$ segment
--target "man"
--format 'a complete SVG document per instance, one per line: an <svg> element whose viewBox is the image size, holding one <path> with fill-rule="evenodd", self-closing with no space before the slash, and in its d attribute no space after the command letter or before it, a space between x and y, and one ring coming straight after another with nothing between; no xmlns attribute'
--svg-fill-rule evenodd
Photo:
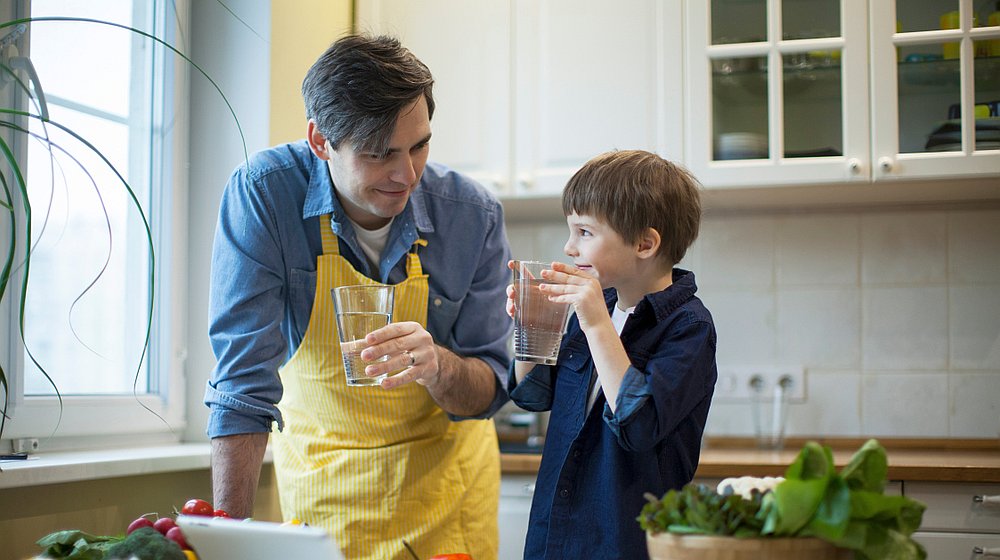
<svg viewBox="0 0 1000 560"><path fill-rule="evenodd" d="M404 539L424 558L441 552L465 552L480 560L496 557L499 464L495 430L489 417L504 403L511 324L504 309L509 253L500 204L480 186L444 166L427 162L433 111L432 76L424 65L393 38L349 36L335 42L309 70L302 87L308 119L306 140L263 150L234 172L223 196L214 248L210 306L210 336L218 362L207 388L215 506L241 518L250 515L272 421L278 425L271 440L283 516L330 529L349 558L405 558ZM369 335L363 359L389 358L366 368L367 375L390 374L379 387L347 386L335 326L331 291L335 286L377 282L396 286L393 323Z"/></svg>

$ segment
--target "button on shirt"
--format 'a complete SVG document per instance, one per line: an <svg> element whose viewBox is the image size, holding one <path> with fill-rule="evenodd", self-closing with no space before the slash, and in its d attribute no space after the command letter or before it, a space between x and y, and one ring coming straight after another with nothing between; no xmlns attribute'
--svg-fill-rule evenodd
<svg viewBox="0 0 1000 560"><path fill-rule="evenodd" d="M504 309L509 273L505 265L510 258L500 203L480 185L444 166L430 162L403 212L394 219L377 271L368 262L334 192L326 162L315 157L304 140L259 152L233 173L223 195L213 253L211 290L209 301L209 335L218 362L207 385L204 402L211 408L207 432L210 437L269 431L274 420L282 428L282 417L276 406L282 395L278 369L296 351L308 326L316 285L316 259L322 252L319 217L331 214L331 227L340 240L341 253L360 273L384 283L396 284L406 278L405 255L419 236L428 242L418 252L430 285L427 328L435 342L463 356L480 358L495 370L497 392L491 407L477 418L491 416L507 399L505 388L510 357L508 343L513 325Z"/></svg>
<svg viewBox="0 0 1000 560"><path fill-rule="evenodd" d="M715 356L716 334L711 315L697 297L693 273L675 268L672 285L661 292L646 295L637 305L620 334L631 363L623 378L615 414L608 406L601 390L591 411L586 410L593 362L587 342L575 315L571 319L555 366L536 365L519 384L511 373L509 384L511 399L525 410L551 412L530 514L524 559L558 558L647 559L645 536L636 520L645 502L645 491L661 497L668 489L679 488L692 479L698 463L702 437L717 376ZM616 292L612 289L604 291L609 311L616 303Z"/></svg>

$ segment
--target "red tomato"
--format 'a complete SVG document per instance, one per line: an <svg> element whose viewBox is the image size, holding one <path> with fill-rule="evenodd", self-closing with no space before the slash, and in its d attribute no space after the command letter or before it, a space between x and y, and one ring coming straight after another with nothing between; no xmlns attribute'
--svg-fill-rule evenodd
<svg viewBox="0 0 1000 560"><path fill-rule="evenodd" d="M222 517L229 518L231 517L226 511L219 509L213 511L213 517Z"/></svg>
<svg viewBox="0 0 1000 560"><path fill-rule="evenodd" d="M182 514L200 516L213 516L214 510L212 506L206 501L199 499L191 499L186 502L181 511Z"/></svg>

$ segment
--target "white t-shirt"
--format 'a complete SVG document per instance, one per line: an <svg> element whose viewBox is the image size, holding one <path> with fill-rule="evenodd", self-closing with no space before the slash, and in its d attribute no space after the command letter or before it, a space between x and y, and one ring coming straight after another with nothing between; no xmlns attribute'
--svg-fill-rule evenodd
<svg viewBox="0 0 1000 560"><path fill-rule="evenodd" d="M611 318L616 331L620 335L628 318L635 311L635 305L626 310L622 310L616 305L614 308ZM599 391L601 387L600 380L595 370L593 374L594 378L592 382L593 386L588 397L587 406L588 415L596 400Z"/></svg>
<svg viewBox="0 0 1000 560"><path fill-rule="evenodd" d="M380 259L381 254L385 247L394 218L392 219L384 226L375 230L367 230L349 218L348 219L354 227L354 228L359 245L378 276Z"/></svg>

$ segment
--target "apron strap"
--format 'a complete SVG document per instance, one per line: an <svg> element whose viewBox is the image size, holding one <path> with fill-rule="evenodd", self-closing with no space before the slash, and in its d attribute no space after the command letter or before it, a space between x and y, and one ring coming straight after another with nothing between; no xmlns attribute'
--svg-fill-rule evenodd
<svg viewBox="0 0 1000 560"><path fill-rule="evenodd" d="M418 255L418 247L423 247L428 245L427 239L419 238L415 240L411 249L407 255L407 277L409 278L418 277L423 275L422 268Z"/></svg>
<svg viewBox="0 0 1000 560"><path fill-rule="evenodd" d="M334 234L330 224L331 220L331 214L325 214L320 216L320 225L323 254L326 255L339 255L339 238Z"/></svg>

